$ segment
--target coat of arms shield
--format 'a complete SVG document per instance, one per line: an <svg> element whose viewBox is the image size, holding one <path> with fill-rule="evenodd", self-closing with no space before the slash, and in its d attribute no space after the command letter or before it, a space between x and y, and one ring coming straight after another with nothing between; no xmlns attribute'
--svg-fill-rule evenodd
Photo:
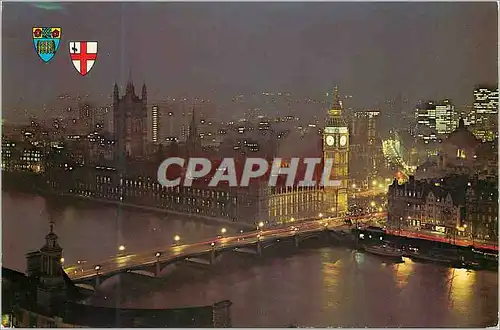
<svg viewBox="0 0 500 330"><path fill-rule="evenodd" d="M37 54L43 62L48 63L53 58L59 47L62 33L62 29L58 27L34 27L32 30L32 36L35 49Z"/></svg>

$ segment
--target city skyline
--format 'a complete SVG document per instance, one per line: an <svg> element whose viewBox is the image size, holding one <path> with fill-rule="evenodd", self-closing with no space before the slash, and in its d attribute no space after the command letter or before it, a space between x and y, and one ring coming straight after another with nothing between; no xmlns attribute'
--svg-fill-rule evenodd
<svg viewBox="0 0 500 330"><path fill-rule="evenodd" d="M456 104L471 104L473 87L478 84L497 84L496 11L490 10L494 3L470 4L465 3L355 4L337 3L325 4L151 4L100 4L96 15L93 4L64 3L56 6L4 3L4 82L3 104L4 118L13 115L11 109L18 107L35 108L56 99L59 94L90 93L93 102L106 103L115 81L123 88L131 73L136 85L147 82L150 101L182 93L203 97L214 97L215 105L224 107L235 94L268 91L284 91L298 96L321 97L335 85L342 86L341 91L353 97L348 101L353 108L370 108L401 93L412 105L419 99L436 99L449 98ZM37 57L30 39L31 28L36 25L61 26L63 37L61 47L53 60L46 65ZM99 44L98 60L91 74L84 78L76 73L69 59L67 44L68 40L97 40Z"/></svg>
<svg viewBox="0 0 500 330"><path fill-rule="evenodd" d="M3 3L3 98L1 170L2 180L2 327L216 327L490 327L498 323L498 113L499 106L497 30L498 10L493 3L333 3L42 3Z"/></svg>

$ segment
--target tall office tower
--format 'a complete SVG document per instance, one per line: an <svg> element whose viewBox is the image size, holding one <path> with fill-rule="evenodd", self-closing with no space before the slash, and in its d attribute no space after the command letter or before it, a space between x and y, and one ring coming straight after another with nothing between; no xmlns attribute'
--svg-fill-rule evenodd
<svg viewBox="0 0 500 330"><path fill-rule="evenodd" d="M435 120L435 109L433 101L422 101L417 104L415 111L416 127L415 131L418 138L426 141L433 140L437 139L435 128L436 125Z"/></svg>
<svg viewBox="0 0 500 330"><path fill-rule="evenodd" d="M150 138L149 140L155 144L157 144L159 140L159 106L157 105L153 105L149 114L150 116L150 120L148 120L150 124L150 130L148 130L148 133L150 133Z"/></svg>
<svg viewBox="0 0 500 330"><path fill-rule="evenodd" d="M117 156L119 157L127 155L135 158L144 156L146 151L147 129L147 91L145 83L142 88L142 99L135 94L135 89L133 83L129 80L126 87L126 91L124 96L120 99L118 87L115 83L113 95L113 120L114 132L117 143Z"/></svg>
<svg viewBox="0 0 500 330"><path fill-rule="evenodd" d="M376 176L383 159L381 147L380 128L380 111L376 110L370 110L366 111L355 111L350 121L350 132L349 157L351 178L362 180Z"/></svg>
<svg viewBox="0 0 500 330"><path fill-rule="evenodd" d="M331 108L328 112L328 118L323 133L323 157L325 162L329 159L333 160L333 165L329 176L329 180L337 182L335 186L324 186L324 208L326 213L336 216L347 213L348 205L348 190L349 168L349 134L348 125L342 115L342 105L339 96L337 86L334 91L334 96Z"/></svg>
<svg viewBox="0 0 500 330"><path fill-rule="evenodd" d="M457 126L457 122L455 116L454 117L455 112L455 108L449 99L445 99L435 104L435 114L436 130L437 134L449 134L455 130Z"/></svg>
<svg viewBox="0 0 500 330"><path fill-rule="evenodd" d="M498 88L483 86L478 86L474 91L474 106L475 122L473 128L473 132L476 136L478 138L484 141L491 141L498 137L498 113L499 99Z"/></svg>
<svg viewBox="0 0 500 330"><path fill-rule="evenodd" d="M436 102L432 101L418 102L415 112L416 122L416 134L418 138L427 142L435 140L441 137L444 137L454 131L457 126L457 122L455 114L455 109L453 103L448 99Z"/></svg>

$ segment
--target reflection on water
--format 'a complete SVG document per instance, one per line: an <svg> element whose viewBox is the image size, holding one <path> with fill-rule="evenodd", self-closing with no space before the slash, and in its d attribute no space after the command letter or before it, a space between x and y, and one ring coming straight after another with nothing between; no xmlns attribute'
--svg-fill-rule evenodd
<svg viewBox="0 0 500 330"><path fill-rule="evenodd" d="M342 248L323 248L325 249L300 250L297 254L262 258L229 252L223 255L219 264L205 268L190 268L181 264L167 266L162 273L166 276L158 280L135 276L107 282L105 294L109 297L103 304L114 304L112 297L116 295L112 283L121 283L119 301L123 307L153 308L173 308L181 306L209 305L227 298L232 301L233 326L280 327L295 324L302 326L329 327L480 327L495 325L498 319L498 273L483 271L476 272L449 268L432 264L415 263L408 259L399 264L387 262L376 256ZM78 260L89 262L99 261L110 255L116 255L119 244L126 246L127 255L155 247L171 246L174 235L179 235L183 241L212 237L220 233L220 226L180 220L162 215L124 211L119 222L114 208L88 209L68 206L54 213L56 229L65 252L65 263L74 264ZM39 197L22 197L3 194L3 261L5 266L24 271L25 267L24 254L30 249L40 248L48 229L48 217L43 199ZM178 252L184 248L180 244Z"/></svg>
<svg viewBox="0 0 500 330"><path fill-rule="evenodd" d="M43 245L45 236L49 228L49 217L55 221L55 231L62 246L66 265L76 264L78 260L84 260L91 263L99 263L119 253L119 246L123 245L128 253L137 253L171 246L174 242L174 236L179 235L182 242L187 243L215 237L224 226L230 233L238 230L227 225L191 220L187 217L181 218L163 213L149 213L125 209L120 210L115 206L102 206L98 204L70 203L65 204L61 202L55 206L39 196L8 193L2 193L2 238L3 248L2 261L5 266L21 271L25 270L25 255L28 251L38 249Z"/></svg>
<svg viewBox="0 0 500 330"><path fill-rule="evenodd" d="M476 272L463 269L450 269L449 276L449 305L458 311L464 313L468 312L469 308L469 303L474 292L474 288L476 281Z"/></svg>
<svg viewBox="0 0 500 330"><path fill-rule="evenodd" d="M451 269L431 264L424 264L407 261L397 264L387 262L375 256L342 248L324 248L315 250L304 250L295 255L270 257L261 259L229 253L222 263L211 267L211 271L198 278L191 276L201 270L181 268L158 282L147 282L139 278L127 286L130 290L120 302L126 307L147 307L164 308L208 304L227 298L233 302L232 313L234 326L281 327L291 324L319 327L478 327L496 324L498 309L498 273L484 271L472 272ZM137 284L148 285L148 289L134 290Z"/></svg>
<svg viewBox="0 0 500 330"><path fill-rule="evenodd" d="M413 261L409 258L403 258L404 262L402 263L398 263L394 265L394 272L396 279L395 279L397 287L400 289L402 289L406 286L414 268L414 261Z"/></svg>

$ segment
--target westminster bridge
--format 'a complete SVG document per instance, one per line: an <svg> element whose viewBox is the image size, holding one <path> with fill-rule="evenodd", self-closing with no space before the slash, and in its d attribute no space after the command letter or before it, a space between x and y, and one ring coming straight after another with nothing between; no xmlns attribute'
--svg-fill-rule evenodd
<svg viewBox="0 0 500 330"><path fill-rule="evenodd" d="M248 233L242 233L238 235L222 236L212 239L188 244L174 245L136 254L121 254L96 264L85 263L74 265L69 265L64 268L70 279L79 287L91 290L97 289L104 281L122 273L132 273L152 277L158 277L175 268L177 263L181 262L208 265L214 264L223 253L230 252L250 254L260 256L266 248L276 244L292 243L297 249L303 241L314 238L340 237L340 232L348 229L345 223L346 217L337 218L319 219L298 222L285 227L264 229ZM385 213L379 213L374 215L367 215L354 219L359 223L369 223L385 217Z"/></svg>

